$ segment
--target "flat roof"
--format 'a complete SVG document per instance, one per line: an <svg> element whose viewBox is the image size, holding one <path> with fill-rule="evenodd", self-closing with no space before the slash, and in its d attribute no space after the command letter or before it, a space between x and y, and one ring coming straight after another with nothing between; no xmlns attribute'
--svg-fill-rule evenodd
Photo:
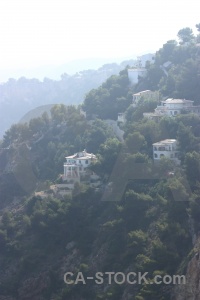
<svg viewBox="0 0 200 300"><path fill-rule="evenodd" d="M182 99L177 99L169 98L169 99L161 101L163 103L178 103L176 104L181 103L192 103L195 101Z"/></svg>
<svg viewBox="0 0 200 300"><path fill-rule="evenodd" d="M150 90L147 90L143 91L133 94L135 97L135 95L139 95L143 93L150 92L152 91Z"/></svg>
<svg viewBox="0 0 200 300"><path fill-rule="evenodd" d="M78 160L76 159L80 160L81 158L81 160L95 158L97 157L92 153L87 153L85 150L77 153L76 153L73 155L65 157L67 159L74 159Z"/></svg>
<svg viewBox="0 0 200 300"><path fill-rule="evenodd" d="M178 140L175 139L167 139L154 143L152 144L154 145L165 145L172 144Z"/></svg>
<svg viewBox="0 0 200 300"><path fill-rule="evenodd" d="M70 156L64 157L67 159L73 159L77 157L77 154L75 154Z"/></svg>

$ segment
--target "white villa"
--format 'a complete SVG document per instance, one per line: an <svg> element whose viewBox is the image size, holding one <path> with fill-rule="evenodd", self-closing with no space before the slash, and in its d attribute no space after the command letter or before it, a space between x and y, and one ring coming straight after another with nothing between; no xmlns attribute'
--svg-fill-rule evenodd
<svg viewBox="0 0 200 300"><path fill-rule="evenodd" d="M66 161L64 164L64 171L63 180L71 180L80 182L80 178L85 175L88 167L90 165L92 161L96 161L97 159L95 155L93 154L87 153L86 150L84 150L82 151L77 153L73 155L66 157Z"/></svg>
<svg viewBox="0 0 200 300"><path fill-rule="evenodd" d="M175 164L180 164L180 160L178 158L179 151L177 149L177 140L175 139L166 139L159 142L157 142L153 144L153 157L154 161L159 161L162 157L166 157L175 162Z"/></svg>
<svg viewBox="0 0 200 300"><path fill-rule="evenodd" d="M181 99L177 99L169 98L169 99L162 101L160 106L157 106L156 111L157 111L166 115L170 116L174 116L181 113L182 110L186 110L188 111L192 110L194 101L190 100Z"/></svg>
<svg viewBox="0 0 200 300"><path fill-rule="evenodd" d="M182 111L185 111L189 113L193 113L200 114L200 106L194 106L193 103L195 101L182 99L177 99L169 98L169 99L161 101L161 105L157 106L157 107L153 113L143 113L143 116L149 118L149 119L153 119L161 117L165 115L168 116L175 116L182 113Z"/></svg>

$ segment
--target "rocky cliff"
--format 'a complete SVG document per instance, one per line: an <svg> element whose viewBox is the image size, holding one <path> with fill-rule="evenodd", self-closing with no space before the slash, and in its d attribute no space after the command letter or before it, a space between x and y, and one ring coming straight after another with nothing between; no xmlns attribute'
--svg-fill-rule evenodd
<svg viewBox="0 0 200 300"><path fill-rule="evenodd" d="M199 300L200 298L200 238L198 238L195 244L192 257L189 262L187 266L186 277L186 284L177 285L173 291L172 300Z"/></svg>

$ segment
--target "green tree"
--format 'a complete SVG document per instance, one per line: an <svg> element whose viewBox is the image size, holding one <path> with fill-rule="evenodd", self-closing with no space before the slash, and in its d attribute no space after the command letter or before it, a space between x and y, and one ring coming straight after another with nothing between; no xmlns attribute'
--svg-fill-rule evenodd
<svg viewBox="0 0 200 300"><path fill-rule="evenodd" d="M118 113L123 111L129 106L131 102L131 98L128 94L129 90L129 83L127 70L125 70L118 75L113 75L106 80L99 88L91 90L86 96L82 107L87 114L88 118L93 118L91 117L96 116L102 119L112 119L116 120Z"/></svg>
<svg viewBox="0 0 200 300"><path fill-rule="evenodd" d="M114 138L110 138L106 140L104 144L100 145L99 152L100 155L99 160L95 166L94 164L93 170L102 175L105 174L110 174L113 170L113 168L115 164L117 159L120 152L121 146L122 146L118 139Z"/></svg>
<svg viewBox="0 0 200 300"><path fill-rule="evenodd" d="M200 31L200 23L199 23L195 25L199 33Z"/></svg>
<svg viewBox="0 0 200 300"><path fill-rule="evenodd" d="M190 42L194 37L192 29L188 27L186 27L184 28L180 30L179 30L177 35L180 41L180 44L183 44L187 42Z"/></svg>
<svg viewBox="0 0 200 300"><path fill-rule="evenodd" d="M199 23L197 24L196 25L196 26L198 33L196 37L196 42L199 43L200 43L200 23Z"/></svg>
<svg viewBox="0 0 200 300"><path fill-rule="evenodd" d="M67 107L63 104L56 104L51 110L51 116L52 118L55 122L59 123L66 120L67 112Z"/></svg>
<svg viewBox="0 0 200 300"><path fill-rule="evenodd" d="M180 121L177 135L178 140L179 144L179 147L182 152L186 152L190 150L194 150L195 146L196 139L192 132L191 128L190 126L186 126L181 122Z"/></svg>
<svg viewBox="0 0 200 300"><path fill-rule="evenodd" d="M141 151L146 146L146 142L144 136L142 135L138 132L131 133L129 133L125 140L127 147L128 145L128 150L132 153L136 153Z"/></svg>
<svg viewBox="0 0 200 300"><path fill-rule="evenodd" d="M174 51L177 46L177 41L175 40L168 40L163 46L157 53L156 58L156 64L162 65L163 64L168 61L170 61L172 60Z"/></svg>
<svg viewBox="0 0 200 300"><path fill-rule="evenodd" d="M188 180L194 183L196 183L196 181L200 181L200 154L194 151L193 152L187 153L185 157L186 172Z"/></svg>

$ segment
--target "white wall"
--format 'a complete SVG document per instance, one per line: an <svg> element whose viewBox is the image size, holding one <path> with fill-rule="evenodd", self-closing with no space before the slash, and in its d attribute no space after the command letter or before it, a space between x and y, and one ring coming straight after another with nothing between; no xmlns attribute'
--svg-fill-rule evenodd
<svg viewBox="0 0 200 300"><path fill-rule="evenodd" d="M133 84L137 84L138 82L138 76L144 77L145 76L147 72L146 69L128 69L128 77L131 83Z"/></svg>

